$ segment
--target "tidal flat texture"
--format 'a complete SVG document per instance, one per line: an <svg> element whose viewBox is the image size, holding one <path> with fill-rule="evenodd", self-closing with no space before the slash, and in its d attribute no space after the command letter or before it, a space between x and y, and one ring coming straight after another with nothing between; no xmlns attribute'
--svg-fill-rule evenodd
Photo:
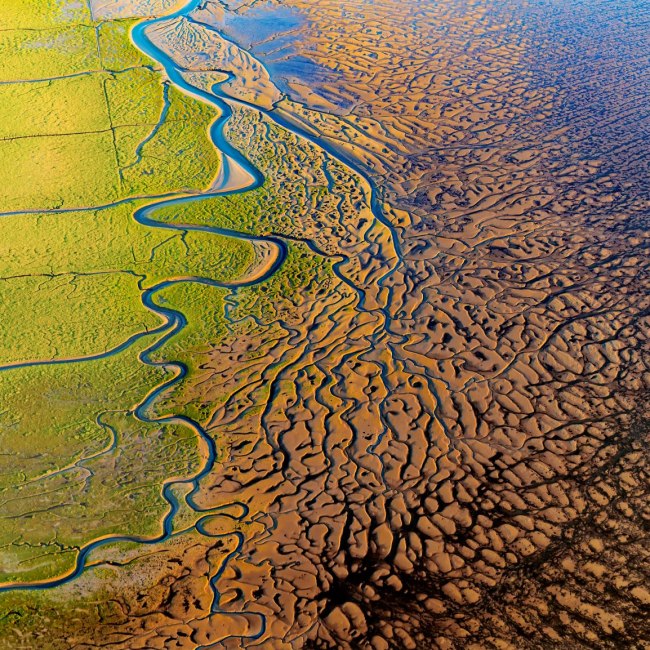
<svg viewBox="0 0 650 650"><path fill-rule="evenodd" d="M649 484L648 470L649 416L650 5L645 1L382 0L4 0L0 7L0 650L199 649L483 650L650 649Z"/></svg>

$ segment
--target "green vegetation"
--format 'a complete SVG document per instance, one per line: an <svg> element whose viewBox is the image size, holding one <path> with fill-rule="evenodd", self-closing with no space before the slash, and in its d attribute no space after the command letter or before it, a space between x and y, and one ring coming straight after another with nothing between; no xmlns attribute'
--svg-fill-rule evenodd
<svg viewBox="0 0 650 650"><path fill-rule="evenodd" d="M0 50L4 54L0 59L0 81L23 81L45 79L101 70L97 47L97 33L91 25L75 25L70 27L54 28L45 28L40 30L22 29L7 29L0 32Z"/></svg>
<svg viewBox="0 0 650 650"><path fill-rule="evenodd" d="M101 23L98 28L103 65L106 70L119 71L140 66L152 66L153 62L132 45L130 41L130 30L139 21L131 19L124 19L105 22Z"/></svg>
<svg viewBox="0 0 650 650"><path fill-rule="evenodd" d="M24 29L39 30L64 25L73 26L79 23L90 24L90 12L86 2L77 0L40 0L36 3L32 0L4 0L2 10L3 29Z"/></svg>
<svg viewBox="0 0 650 650"><path fill-rule="evenodd" d="M137 204L131 203L105 210L57 214L11 216L0 222L0 253L4 283L0 283L0 335L4 345L0 349L0 365L38 359L81 357L101 353L114 348L134 334L155 328L162 320L144 307L141 301L141 291L164 279L192 275L225 281L232 280L245 271L254 260L254 248L247 242L206 233L178 232L142 226L133 220L132 214ZM191 291L201 292L202 288L192 285Z"/></svg>
<svg viewBox="0 0 650 650"><path fill-rule="evenodd" d="M154 339L149 336L127 352L101 360L77 364L22 369L0 374L0 399L3 405L0 430L3 455L0 462L3 523L0 529L0 567L3 581L41 580L68 571L74 560L77 548L95 538L124 532L152 536L158 534L166 506L160 496L160 486L168 477L192 475L199 463L194 435L188 428L148 424L138 421L128 412L151 388L164 379L163 371L135 362L134 356ZM117 446L112 447L113 435L117 436Z"/></svg>
<svg viewBox="0 0 650 650"><path fill-rule="evenodd" d="M4 189L3 206L8 211L48 209L106 204L118 199L118 189L115 183L118 174L111 132L107 131L81 135L51 136L9 140L0 143L0 183Z"/></svg>
<svg viewBox="0 0 650 650"><path fill-rule="evenodd" d="M160 492L165 481L194 474L201 462L195 433L187 427L146 423L133 416L138 403L170 377L169 371L143 363L140 355L159 339L163 318L143 305L143 293L165 281L173 282L153 295L154 304L182 312L188 325L154 354L157 361L176 360L188 366L188 380L165 392L151 413L182 413L203 422L209 417L209 406L193 399L192 388L201 376L202 355L234 331L234 321L250 316L270 322L293 308L297 287L313 289L331 274L331 261L314 254L303 242L292 243L283 270L263 284L235 290L182 280L191 276L231 284L256 265L256 249L246 240L192 230L190 224L217 226L255 235L273 230L298 238L304 234L296 218L318 206L337 214L337 202L328 205L323 174L307 185L299 176L308 156L276 128L268 130L277 143L260 149L258 163L279 179L289 162L292 183L269 182L255 191L158 209L153 216L163 224L187 224L187 230L143 226L133 218L136 210L165 196L193 194L210 186L218 170L218 155L207 135L217 111L170 87L156 65L137 52L129 40L130 20L93 23L84 5L75 2L11 0L2 7L3 29L0 33L0 91L0 185L4 188L0 229L0 438L3 454L0 459L0 583L44 580L71 571L79 549L97 537L116 535L158 536L168 506ZM11 594L6 602L21 602L22 596Z"/></svg>
<svg viewBox="0 0 650 650"><path fill-rule="evenodd" d="M0 139L5 140L15 138L33 137L45 134L54 135L109 131L111 124L106 111L96 109L104 105L104 90L103 85L107 75L95 74L27 84L16 84L0 85ZM44 110L45 101L48 109Z"/></svg>
<svg viewBox="0 0 650 650"><path fill-rule="evenodd" d="M201 464L195 433L187 427L144 423L133 416L134 407L171 375L162 369L143 364L138 356L161 336L147 333L163 325L163 318L143 306L142 292L169 278L196 276L227 282L235 280L254 263L255 251L249 242L205 233L146 227L133 220L134 211L159 195L205 189L218 171L218 156L206 134L216 111L165 86L161 74L129 43L130 20L93 25L84 3L11 0L2 7L0 82L0 185L4 188L0 224L0 441L3 451L0 461L0 583L44 580L70 571L80 547L99 537L120 534L156 537L168 505L160 494L163 482L192 475ZM204 287L183 283L181 291L189 323L204 317ZM173 309L173 290L154 299ZM96 358L130 340L132 344L109 357ZM74 363L41 364L64 359L80 359ZM29 361L42 365L9 368Z"/></svg>
<svg viewBox="0 0 650 650"><path fill-rule="evenodd" d="M113 74L103 71L49 81L0 85L0 183L4 189L3 211L44 210L89 207L108 204L124 197L153 195L176 190L196 190L205 188L214 176L218 163L218 156L207 136L207 129L216 116L213 109L172 89L167 93L169 104L162 123L165 93L158 73L148 68L140 67ZM40 48L37 52L36 70L48 62L50 49ZM97 44L94 39L87 47L96 50Z"/></svg>

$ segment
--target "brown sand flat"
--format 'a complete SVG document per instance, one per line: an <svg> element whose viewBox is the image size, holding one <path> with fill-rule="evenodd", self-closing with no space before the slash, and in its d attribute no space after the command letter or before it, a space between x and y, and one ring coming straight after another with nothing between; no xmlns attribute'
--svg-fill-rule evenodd
<svg viewBox="0 0 650 650"><path fill-rule="evenodd" d="M229 336L201 353L200 370L170 402L202 404L209 413L205 424L224 452L216 471L203 481L197 500L203 508L247 506L241 519L216 513L198 533L178 538L155 553L124 552L140 569L109 582L110 606L93 614L94 625L69 632L75 648L283 648L406 649L650 648L648 569L648 274L647 97L647 7L617 4L509 3L337 0L238 3L207 0L190 20L173 20L153 36L199 87L224 71L233 75L223 90L234 99L226 136L263 174L284 210L268 219L267 234L282 236L303 250L314 249L338 272L315 269L312 282L270 305L261 293L233 301ZM308 81L297 73L280 84L260 42L246 34L248 52L213 31L229 16L277 10L278 3L296 13L288 58L309 59L319 71ZM272 251L263 249L253 275L267 268ZM269 207L261 198L254 217L264 223ZM94 578L84 575L77 588L91 590Z"/></svg>

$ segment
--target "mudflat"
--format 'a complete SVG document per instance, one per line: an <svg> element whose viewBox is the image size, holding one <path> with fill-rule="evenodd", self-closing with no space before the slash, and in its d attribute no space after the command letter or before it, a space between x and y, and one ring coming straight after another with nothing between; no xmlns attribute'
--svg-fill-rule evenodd
<svg viewBox="0 0 650 650"><path fill-rule="evenodd" d="M433 649L650 648L648 552L648 252L648 7L636 0L590 3L394 0L87 0L8 0L0 10L0 492L0 648L254 648Z"/></svg>

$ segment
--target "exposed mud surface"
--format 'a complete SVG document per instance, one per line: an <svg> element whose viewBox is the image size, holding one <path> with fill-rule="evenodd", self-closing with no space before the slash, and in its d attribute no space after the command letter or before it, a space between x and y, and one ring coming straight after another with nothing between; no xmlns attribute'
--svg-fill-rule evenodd
<svg viewBox="0 0 650 650"><path fill-rule="evenodd" d="M262 187L209 201L194 220L291 243L308 271L276 271L281 293L262 285L229 294L224 316L228 334L194 351L198 370L159 403L160 412L199 409L202 425L223 452L210 473L202 477L193 497L199 511L217 513L154 549L129 549L95 564L106 573L88 571L59 594L79 599L79 620L60 625L51 603L40 608L54 648L556 648L648 648L648 348L648 95L647 6L642 3L450 3L371 1L282 2L293 18L275 37L290 59L310 62L281 84L274 83L268 33L255 42L254 20L273 21L274 3L207 2L185 16L157 22L147 33L196 89L221 93L232 111L223 135L266 179ZM244 43L256 56L237 46L238 29L218 32L229 11L241 17L226 24L240 26L253 11ZM186 219L181 209L156 218L171 223Z"/></svg>

